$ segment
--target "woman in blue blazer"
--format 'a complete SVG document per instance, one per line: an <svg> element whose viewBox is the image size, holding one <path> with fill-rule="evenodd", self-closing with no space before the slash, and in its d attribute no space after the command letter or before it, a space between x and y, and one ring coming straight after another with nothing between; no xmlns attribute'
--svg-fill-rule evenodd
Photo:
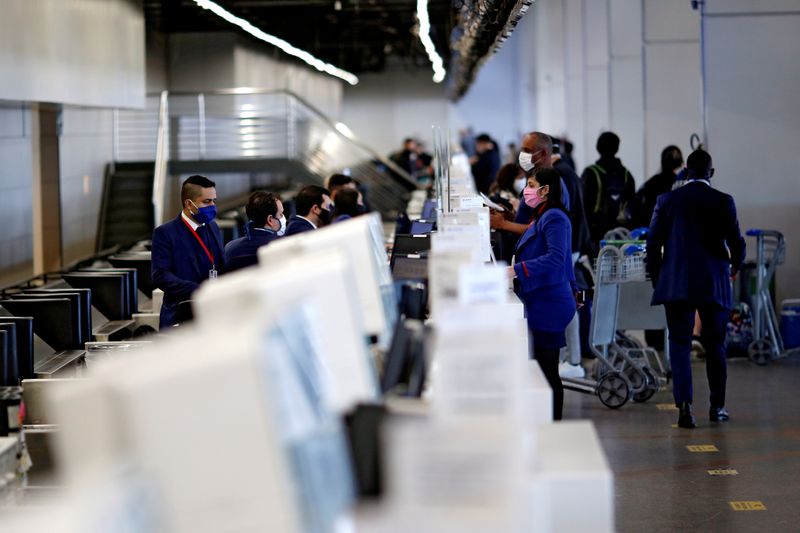
<svg viewBox="0 0 800 533"><path fill-rule="evenodd" d="M518 242L515 255L515 265L509 268L509 275L518 279L517 292L525 307L528 326L533 345L533 356L539 363L553 391L553 416L556 421L562 419L563 389L558 370L560 348L566 346L565 329L573 317L576 309L574 272L571 257L571 224L562 200L560 177L557 171L544 167L528 177L528 182L523 194L525 203L534 210L534 220Z"/></svg>

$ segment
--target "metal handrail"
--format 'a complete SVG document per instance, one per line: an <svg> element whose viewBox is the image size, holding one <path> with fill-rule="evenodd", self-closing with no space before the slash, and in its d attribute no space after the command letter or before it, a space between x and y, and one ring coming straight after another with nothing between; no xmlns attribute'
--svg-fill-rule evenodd
<svg viewBox="0 0 800 533"><path fill-rule="evenodd" d="M154 209L154 223L156 227L163 223L163 207L166 184L166 177L168 165L169 153L169 140L168 131L169 125L168 102L168 91L162 91L160 95L159 117L157 134L156 155L153 182L153 190L152 201Z"/></svg>
<svg viewBox="0 0 800 533"><path fill-rule="evenodd" d="M302 97L291 91L283 89L262 89L245 87L241 88L219 89L199 92L191 91L163 91L159 93L148 93L147 96L160 95L163 100L165 92L170 96L193 96L198 97L202 95L236 95L240 96L253 95L271 95L282 94L294 99L324 123L339 136L357 146L369 154L372 159L379 162L388 168L411 186L417 188L418 184L406 171L388 158L377 153L369 146L352 136L346 135L337 127L337 123L332 120L319 109ZM162 107L165 105L162 99ZM160 117L159 126L161 121Z"/></svg>

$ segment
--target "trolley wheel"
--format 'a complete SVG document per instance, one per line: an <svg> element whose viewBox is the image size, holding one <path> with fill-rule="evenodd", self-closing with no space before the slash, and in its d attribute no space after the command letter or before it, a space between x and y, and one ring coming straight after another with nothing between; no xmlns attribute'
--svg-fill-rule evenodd
<svg viewBox="0 0 800 533"><path fill-rule="evenodd" d="M623 372L630 384L633 395L643 392L646 388L648 384L648 377L642 372L640 372L641 369L635 366L628 366Z"/></svg>
<svg viewBox="0 0 800 533"><path fill-rule="evenodd" d="M646 386L643 390L633 395L633 400L638 403L642 403L648 401L656 393L659 388L658 382L655 376L649 368L645 367L642 369L647 377L646 382L647 380Z"/></svg>
<svg viewBox="0 0 800 533"><path fill-rule="evenodd" d="M627 403L631 396L631 387L629 381L623 375L618 372L609 372L602 377L598 383L596 391L601 402L607 407L613 409L618 409Z"/></svg>
<svg viewBox="0 0 800 533"><path fill-rule="evenodd" d="M764 338L753 341L748 348L748 354L750 359L759 366L763 366L767 364L772 355L773 347L772 342L768 339Z"/></svg>

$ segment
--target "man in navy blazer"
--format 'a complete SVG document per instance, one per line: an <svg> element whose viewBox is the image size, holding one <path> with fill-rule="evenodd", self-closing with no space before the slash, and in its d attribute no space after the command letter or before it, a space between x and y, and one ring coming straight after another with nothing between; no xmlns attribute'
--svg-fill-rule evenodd
<svg viewBox="0 0 800 533"><path fill-rule="evenodd" d="M286 237L300 233L317 229L331 222L331 215L333 208L332 202L329 191L325 188L313 185L309 185L301 189L295 198L295 213L289 221L286 231Z"/></svg>
<svg viewBox="0 0 800 533"><path fill-rule="evenodd" d="M221 233L217 225L213 220L216 216L216 196L215 183L204 176L194 175L184 180L181 190L182 212L174 219L156 228L153 233L152 242L152 274L155 286L165 291L160 317L160 328L173 326L178 320L178 304L189 299L202 282L225 272L225 265Z"/></svg>
<svg viewBox="0 0 800 533"><path fill-rule="evenodd" d="M228 272L254 265L258 263L257 252L258 248L267 245L284 234L286 229L286 221L282 202L276 195L263 191L256 191L250 195L245 210L249 220L245 227L246 236L230 241L225 247L225 262Z"/></svg>
<svg viewBox="0 0 800 533"><path fill-rule="evenodd" d="M665 304L670 343L669 352L673 377L673 395L679 410L678 426L688 428L696 427L690 408L693 398L690 354L695 312L699 313L702 324L702 341L706 351L706 368L710 392L710 420L716 422L730 419L724 405L727 373L724 343L732 300L731 276L739 271L745 257L745 243L740 231L733 197L712 188L709 181L713 175L712 161L708 152L698 149L687 159L687 183L680 188L658 197L647 240L647 269L654 286L653 305Z"/></svg>

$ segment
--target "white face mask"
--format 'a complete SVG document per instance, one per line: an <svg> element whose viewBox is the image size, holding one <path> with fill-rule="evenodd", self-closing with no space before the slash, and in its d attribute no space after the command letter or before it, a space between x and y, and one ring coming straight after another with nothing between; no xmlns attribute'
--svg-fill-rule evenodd
<svg viewBox="0 0 800 533"><path fill-rule="evenodd" d="M527 179L525 177L522 177L515 179L513 185L514 189L517 194L521 193L524 189L527 183Z"/></svg>
<svg viewBox="0 0 800 533"><path fill-rule="evenodd" d="M520 152L518 159L519 166L524 170L522 171L528 172L534 169L535 165L533 161L533 154L525 152Z"/></svg>
<svg viewBox="0 0 800 533"><path fill-rule="evenodd" d="M276 232L278 236L282 236L285 234L287 223L286 219L284 215L282 215L279 220L280 224L280 226L277 232Z"/></svg>

